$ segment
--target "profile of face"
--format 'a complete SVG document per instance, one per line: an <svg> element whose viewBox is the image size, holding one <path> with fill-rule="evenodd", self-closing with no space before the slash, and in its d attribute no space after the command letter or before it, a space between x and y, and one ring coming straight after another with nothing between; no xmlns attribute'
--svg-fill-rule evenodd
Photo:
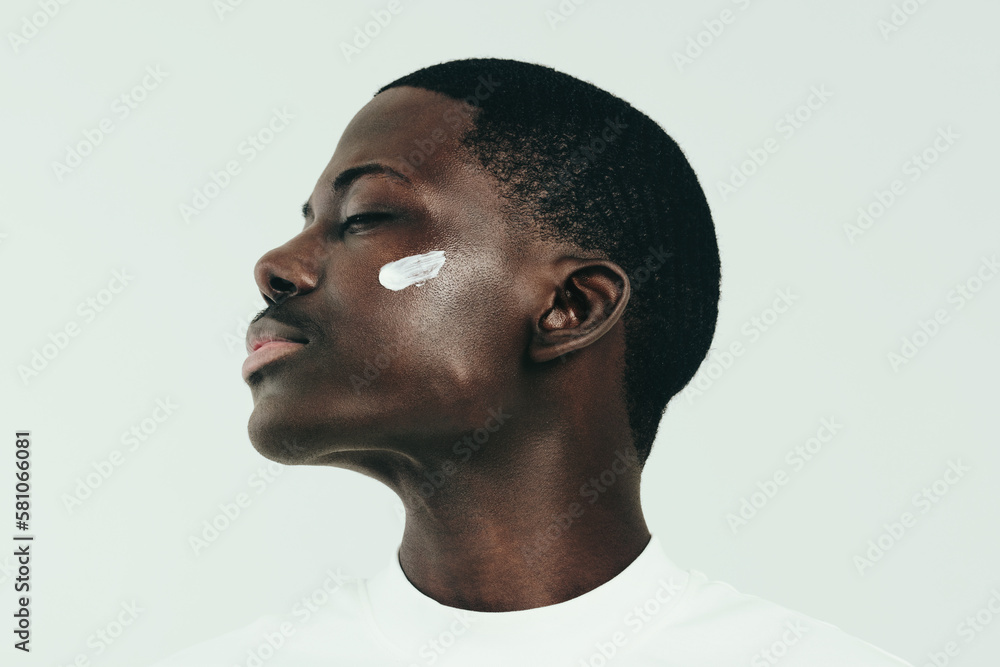
<svg viewBox="0 0 1000 667"><path fill-rule="evenodd" d="M269 345L252 354L243 370L255 402L248 429L253 446L266 457L284 463L337 465L371 474L392 462L449 450L455 440L485 424L493 407L512 413L552 380L536 370L544 363L600 339L616 323L628 297L628 280L616 265L594 258L575 258L565 245L528 236L511 225L493 180L458 142L471 125L475 108L435 92L401 85L378 94L351 119L305 206L306 224L292 239L262 256L255 267L255 280L269 306L248 332L248 349L270 338L294 341ZM425 272L408 281L400 273L400 260L421 269Z"/></svg>

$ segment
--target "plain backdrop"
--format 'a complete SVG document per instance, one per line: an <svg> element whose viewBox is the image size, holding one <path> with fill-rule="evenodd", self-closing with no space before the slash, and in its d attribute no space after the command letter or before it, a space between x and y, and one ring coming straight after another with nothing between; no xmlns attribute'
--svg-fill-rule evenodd
<svg viewBox="0 0 1000 667"><path fill-rule="evenodd" d="M997 183L1000 52L995 35L1000 6L987 0L808 3L779 0L680 2L400 0L393 15L387 2L162 2L13 0L3 7L0 268L4 298L0 483L2 541L13 535L14 431L32 431L32 653L23 655L6 631L0 664L69 665L82 654L93 665L137 666L270 613L285 613L333 572L368 577L388 562L401 536L400 504L391 492L368 478L338 469L284 468L272 477L245 434L252 401L239 373L246 321L264 305L250 273L257 258L301 229L300 210L348 121L382 84L428 64L474 56L507 57L549 65L615 93L660 123L689 155L713 209L723 261L723 292L713 353L699 374L700 392L680 394L669 406L644 474L642 492L647 521L677 564L836 625L919 666L954 641L953 665L995 665L1000 655L1000 622L986 605L1000 586L1000 469L996 422L1000 288ZM242 492L251 503L197 555L189 540ZM187 221L181 212L234 159L241 169ZM0 612L9 620L14 606L12 556L0 556ZM243 141L267 127L276 111L293 117L252 158ZM813 447L824 418L840 426L806 462L794 449ZM108 644L101 637L133 603L139 616ZM157 401L176 407L158 423ZM135 426L145 440L121 440Z"/></svg>

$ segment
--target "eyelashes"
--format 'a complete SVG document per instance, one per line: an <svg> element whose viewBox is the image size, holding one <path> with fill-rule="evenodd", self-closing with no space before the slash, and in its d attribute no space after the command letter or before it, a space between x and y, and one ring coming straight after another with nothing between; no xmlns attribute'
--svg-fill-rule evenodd
<svg viewBox="0 0 1000 667"><path fill-rule="evenodd" d="M350 229L357 226L361 226L389 218L392 214L376 212L366 212L353 215L347 218L339 227L339 231L342 237Z"/></svg>

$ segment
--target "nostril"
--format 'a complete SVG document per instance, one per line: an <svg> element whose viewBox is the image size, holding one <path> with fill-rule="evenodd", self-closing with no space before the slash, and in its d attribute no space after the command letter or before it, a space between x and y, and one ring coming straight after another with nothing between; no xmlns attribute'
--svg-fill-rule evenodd
<svg viewBox="0 0 1000 667"><path fill-rule="evenodd" d="M293 295L298 290L293 282L284 279L277 276L272 276L269 281L269 285L275 294L275 296L283 299Z"/></svg>
<svg viewBox="0 0 1000 667"><path fill-rule="evenodd" d="M254 268L254 279L261 294L271 301L280 303L294 296L300 296L309 292L316 287L321 269L318 260L313 259L315 253L307 249L300 249L287 243L283 246L270 250L259 259Z"/></svg>

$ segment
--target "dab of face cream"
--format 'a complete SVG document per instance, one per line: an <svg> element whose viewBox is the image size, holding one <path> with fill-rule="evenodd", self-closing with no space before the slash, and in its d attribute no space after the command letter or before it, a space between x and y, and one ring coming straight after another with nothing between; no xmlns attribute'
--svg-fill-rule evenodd
<svg viewBox="0 0 1000 667"><path fill-rule="evenodd" d="M388 289L398 291L412 285L420 286L427 280L435 277L445 262L445 251L436 250L427 253L409 256L389 263L381 267L379 274L379 282Z"/></svg>

